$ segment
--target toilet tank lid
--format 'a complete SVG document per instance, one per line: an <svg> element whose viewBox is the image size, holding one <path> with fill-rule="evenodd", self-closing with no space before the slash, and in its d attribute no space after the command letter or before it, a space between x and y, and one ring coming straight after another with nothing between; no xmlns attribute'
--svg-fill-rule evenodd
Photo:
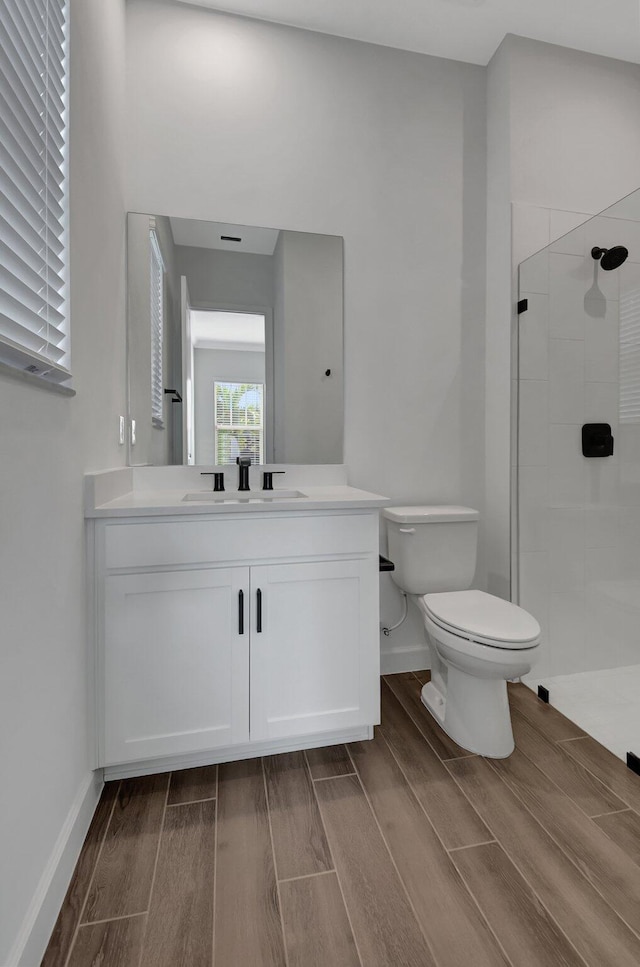
<svg viewBox="0 0 640 967"><path fill-rule="evenodd" d="M386 507L383 511L384 517L389 520L400 523L460 522L477 521L479 517L479 512L471 508L451 505L431 505L429 506L410 506Z"/></svg>

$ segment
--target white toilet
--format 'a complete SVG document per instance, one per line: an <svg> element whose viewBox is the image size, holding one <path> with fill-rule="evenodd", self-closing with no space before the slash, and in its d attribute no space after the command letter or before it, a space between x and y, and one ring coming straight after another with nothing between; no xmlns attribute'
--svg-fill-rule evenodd
<svg viewBox="0 0 640 967"><path fill-rule="evenodd" d="M415 601L423 617L431 653L431 681L422 688L422 702L449 736L464 748L479 755L496 758L506 758L514 749L506 682L528 673L536 660L541 628L532 616L517 606L481 591L468 590L475 572L479 513L471 508L452 506L406 506L385 508L390 560L396 565L391 575L396 584Z"/></svg>

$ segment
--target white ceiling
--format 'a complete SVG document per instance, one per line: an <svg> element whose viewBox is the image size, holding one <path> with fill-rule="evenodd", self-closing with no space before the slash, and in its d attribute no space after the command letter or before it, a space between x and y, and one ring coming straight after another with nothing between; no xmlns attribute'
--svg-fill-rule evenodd
<svg viewBox="0 0 640 967"><path fill-rule="evenodd" d="M263 255L273 255L280 230L192 219L171 217L170 221L175 244L177 245ZM231 242L222 240L221 236L240 238L241 242Z"/></svg>
<svg viewBox="0 0 640 967"><path fill-rule="evenodd" d="M640 0L180 0L233 13L397 48L479 64L486 65L506 34L510 33L640 64Z"/></svg>

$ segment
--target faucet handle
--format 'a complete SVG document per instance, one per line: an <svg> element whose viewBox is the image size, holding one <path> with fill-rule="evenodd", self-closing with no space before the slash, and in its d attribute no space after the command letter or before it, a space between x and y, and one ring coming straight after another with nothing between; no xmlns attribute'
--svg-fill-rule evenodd
<svg viewBox="0 0 640 967"><path fill-rule="evenodd" d="M263 471L263 482L262 489L266 491L273 490L273 474L284 474L286 471Z"/></svg>
<svg viewBox="0 0 640 967"><path fill-rule="evenodd" d="M201 475L210 475L214 477L213 486L213 492L221 492L225 491L224 480L224 472L201 472Z"/></svg>

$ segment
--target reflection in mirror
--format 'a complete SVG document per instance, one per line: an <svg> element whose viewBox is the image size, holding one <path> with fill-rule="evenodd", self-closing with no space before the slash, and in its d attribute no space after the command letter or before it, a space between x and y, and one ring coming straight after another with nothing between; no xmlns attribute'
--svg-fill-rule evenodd
<svg viewBox="0 0 640 967"><path fill-rule="evenodd" d="M136 442L129 447L131 465L193 464L210 466L234 463L238 456L250 456L252 463L342 463L343 455L343 242L337 237L144 214L128 214L128 338L129 416L136 424Z"/></svg>

